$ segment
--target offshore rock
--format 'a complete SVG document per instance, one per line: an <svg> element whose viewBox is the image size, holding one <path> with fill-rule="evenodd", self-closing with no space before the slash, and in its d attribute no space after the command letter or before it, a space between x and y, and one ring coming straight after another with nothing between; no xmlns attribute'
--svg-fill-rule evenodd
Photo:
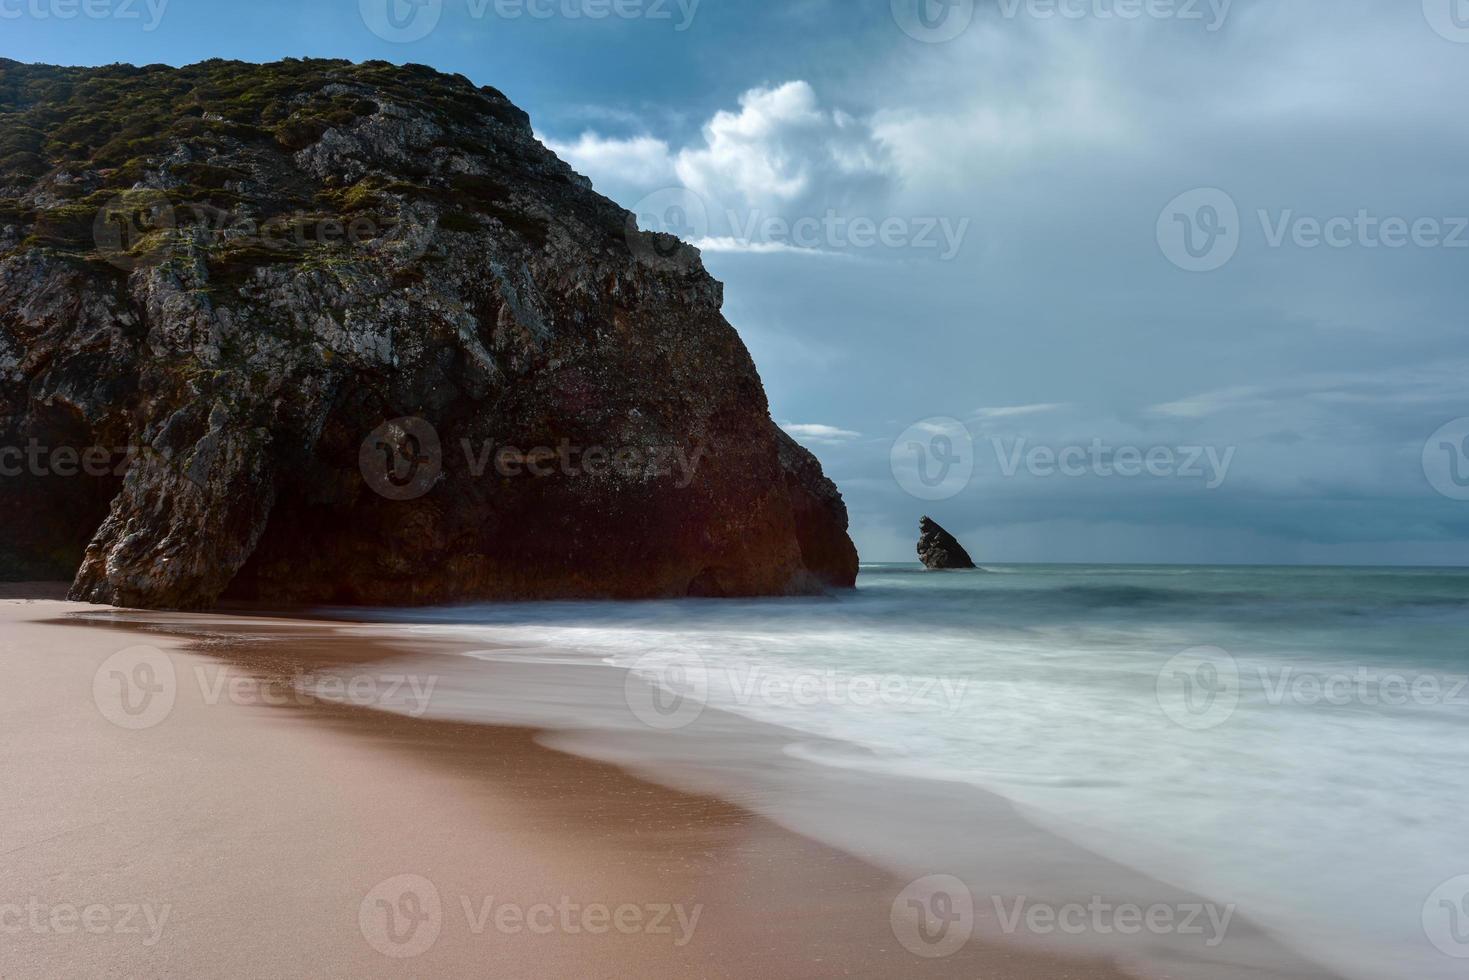
<svg viewBox="0 0 1469 980"><path fill-rule="evenodd" d="M920 521L921 534L917 547L917 552L923 564L928 568L934 570L974 569L976 565L957 539L929 517L925 516Z"/></svg>

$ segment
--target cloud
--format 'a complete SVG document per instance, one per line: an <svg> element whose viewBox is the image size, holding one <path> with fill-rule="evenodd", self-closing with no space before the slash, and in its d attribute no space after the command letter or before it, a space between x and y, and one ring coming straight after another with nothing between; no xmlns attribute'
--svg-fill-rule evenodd
<svg viewBox="0 0 1469 980"><path fill-rule="evenodd" d="M974 412L974 417L982 419L994 419L1024 416L1054 412L1070 407L1068 403L1038 403L1026 405L982 408Z"/></svg>
<svg viewBox="0 0 1469 980"><path fill-rule="evenodd" d="M807 441L823 445L836 445L861 437L861 433L819 423L796 423L782 422L779 427L799 441Z"/></svg>
<svg viewBox="0 0 1469 980"><path fill-rule="evenodd" d="M587 130L575 142L563 143L544 136L539 137L545 145L579 172L590 176L600 185L612 184L640 186L654 186L674 180L674 166L668 143L647 135L624 139L606 138Z"/></svg>
<svg viewBox="0 0 1469 980"><path fill-rule="evenodd" d="M709 213L711 232L706 239L715 250L752 252L825 251L764 240L758 231L765 219L778 219L787 226L800 219L823 219L831 209L852 216L882 217L879 203L892 187L895 170L890 150L867 123L844 111L823 106L811 84L798 79L773 87L754 87L739 97L739 109L717 111L703 126L695 143L676 149L650 134L618 139L589 130L569 142L542 136L541 141L606 192L625 200L680 184L700 197Z"/></svg>
<svg viewBox="0 0 1469 980"><path fill-rule="evenodd" d="M915 502L893 482L887 440L874 436L919 418L963 418L988 467L949 506L958 525L1011 524L1008 557L1268 560L1462 557L1469 537L1461 503L1437 496L1424 478L1424 441L1445 422L1464 413L1462 249L1270 246L1258 215L1437 218L1469 214L1461 166L1469 141L1448 93L1469 82L1468 50L1435 34L1416 3L1236 0L1220 30L1180 18L1038 17L981 4L968 31L946 45L917 45L880 16L882 32L791 30L734 53L703 47L688 55L748 71L741 96L691 109L688 93L668 95L686 114L680 121L575 118L565 153L606 192L615 175L630 206L650 191L683 183L706 199L711 220L695 234L712 273L726 283L726 313L751 345L777 418L843 418L843 426L800 423L784 427L832 460L868 559L911 558L911 544L877 530L908 527ZM1011 431L1041 446L1209 447L1238 453L1227 484L1211 492L1188 482L995 478L990 436ZM842 251L760 231L764 219L821 218L829 207L850 217L971 220L963 249L941 263L914 249L871 263L808 261ZM1169 262L1156 236L1159 214L1175 195L1205 186L1229 193L1242 217L1238 255L1216 273L1187 275Z"/></svg>
<svg viewBox="0 0 1469 980"><path fill-rule="evenodd" d="M1198 419L1261 403L1261 389L1253 386L1236 386L1219 390L1200 393L1170 402L1154 405L1146 410L1149 415L1182 419Z"/></svg>
<svg viewBox="0 0 1469 980"><path fill-rule="evenodd" d="M1155 417L1184 420L1201 420L1229 414L1272 415L1297 419L1343 417L1354 408L1367 409L1370 417L1387 418L1394 409L1452 411L1462 403L1462 379L1469 365L1459 358L1438 360L1428 365L1378 369L1371 373L1361 372L1306 375L1273 385L1241 385L1206 391L1148 407L1144 414Z"/></svg>
<svg viewBox="0 0 1469 980"><path fill-rule="evenodd" d="M704 146L685 148L678 153L675 169L684 185L708 199L731 206L762 205L777 209L814 199L829 207L884 186L892 170L886 147L876 139L870 127L843 111L823 109L811 84L798 79L773 88L754 88L741 95L739 112L719 111L703 128Z"/></svg>
<svg viewBox="0 0 1469 980"><path fill-rule="evenodd" d="M1130 93L1132 64L1111 65L1106 56L1118 49L1090 44L1074 33L1007 23L1000 27L977 24L967 37L904 74L900 91L872 116L873 132L897 163L905 185L915 187L938 185L951 193L1012 175L1030 173L1039 161L1095 153L1148 151L1151 136L1136 98Z"/></svg>
<svg viewBox="0 0 1469 980"><path fill-rule="evenodd" d="M702 238L692 243L703 252L743 254L790 254L814 257L838 258L848 260L856 258L853 254L822 248L800 246L783 241L769 240L753 240L749 238L733 236L718 236Z"/></svg>

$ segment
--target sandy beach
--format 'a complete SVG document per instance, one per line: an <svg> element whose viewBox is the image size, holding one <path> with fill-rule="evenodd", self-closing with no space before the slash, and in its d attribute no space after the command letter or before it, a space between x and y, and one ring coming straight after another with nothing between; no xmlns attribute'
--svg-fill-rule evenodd
<svg viewBox="0 0 1469 980"><path fill-rule="evenodd" d="M6 684L0 927L0 976L638 976L1329 977L1229 911L1227 941L1208 946L1184 935L1072 935L1028 914L1040 900L1052 911L1099 895L1182 911L1207 904L1104 861L1029 825L1001 801L953 785L888 780L800 763L780 753L783 733L712 711L679 737L598 726L596 711L621 701L622 677L610 668L493 665L508 701L528 710L540 690L584 700L589 724L579 731L455 721L464 670L487 668L449 645L315 621L256 616L127 613L47 598L0 599ZM309 671L320 697L301 692L303 671ZM9 595L54 596L32 586ZM955 879L970 893L956 908Z"/></svg>

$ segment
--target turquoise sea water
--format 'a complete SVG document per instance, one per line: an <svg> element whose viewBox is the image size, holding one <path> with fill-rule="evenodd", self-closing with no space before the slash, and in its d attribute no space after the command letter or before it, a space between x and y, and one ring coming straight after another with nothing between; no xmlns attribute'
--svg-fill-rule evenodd
<svg viewBox="0 0 1469 980"><path fill-rule="evenodd" d="M855 592L814 599L493 605L415 612L417 622L450 624L517 651L552 650L605 660L656 679L674 700L690 698L834 740L792 749L828 765L870 767L973 783L1015 801L1034 821L1167 882L1231 903L1346 975L1366 977L1462 977L1469 954L1469 884L1441 887L1469 867L1469 570L1221 567L992 566L981 572L929 573L914 565L868 565Z"/></svg>

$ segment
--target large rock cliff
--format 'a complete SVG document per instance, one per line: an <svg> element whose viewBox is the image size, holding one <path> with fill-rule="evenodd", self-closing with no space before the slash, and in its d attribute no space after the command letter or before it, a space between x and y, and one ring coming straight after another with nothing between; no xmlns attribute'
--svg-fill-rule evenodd
<svg viewBox="0 0 1469 980"><path fill-rule="evenodd" d="M407 604L488 598L778 595L852 584L857 570L842 499L813 457L776 429L750 354L721 314L721 289L688 245L637 229L635 217L603 197L534 138L526 115L495 90L418 66L295 60L264 66L215 61L187 67L49 68L0 60L0 500L0 570L13 578L75 573L74 598L133 606L199 608L231 595L280 602Z"/></svg>

